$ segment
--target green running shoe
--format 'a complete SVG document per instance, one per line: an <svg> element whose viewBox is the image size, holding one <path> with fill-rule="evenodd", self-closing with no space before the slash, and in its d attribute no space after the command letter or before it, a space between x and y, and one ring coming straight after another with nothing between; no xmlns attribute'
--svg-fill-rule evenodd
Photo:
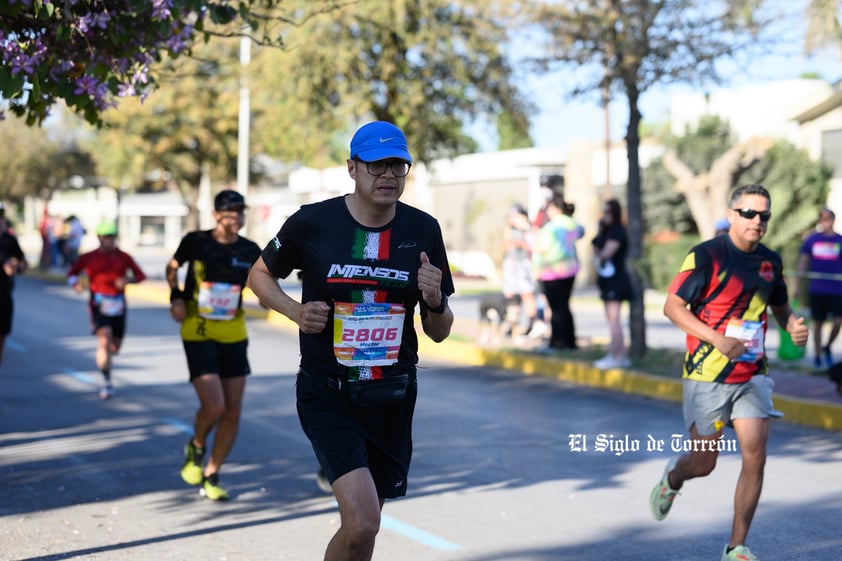
<svg viewBox="0 0 842 561"><path fill-rule="evenodd" d="M229 499L229 495L219 484L218 474L214 473L204 479L203 486L199 493L214 501L223 501Z"/></svg>
<svg viewBox="0 0 842 561"><path fill-rule="evenodd" d="M190 485L198 485L202 484L204 477L203 469L204 449L198 448L194 445L191 437L185 447L185 460L180 473L183 480Z"/></svg>
<svg viewBox="0 0 842 561"><path fill-rule="evenodd" d="M729 553L727 550L728 546L726 545L722 556L721 561L758 561L757 557L751 552L747 546L743 545L739 545L735 547Z"/></svg>
<svg viewBox="0 0 842 561"><path fill-rule="evenodd" d="M660 521L666 518L671 508L678 491L671 488L668 481L668 475L677 463L678 457L674 457L668 462L661 479L653 489L650 495L650 509L655 520Z"/></svg>

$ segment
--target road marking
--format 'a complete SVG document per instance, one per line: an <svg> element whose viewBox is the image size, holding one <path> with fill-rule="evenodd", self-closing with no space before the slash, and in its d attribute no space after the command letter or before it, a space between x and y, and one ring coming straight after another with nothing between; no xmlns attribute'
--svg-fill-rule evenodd
<svg viewBox="0 0 842 561"><path fill-rule="evenodd" d="M193 434L194 430L192 426L178 419L172 418L165 418L164 423L173 427L183 433L191 435Z"/></svg>
<svg viewBox="0 0 842 561"><path fill-rule="evenodd" d="M460 546L433 534L417 528L386 515L381 514L381 527L390 530L422 544L432 549L454 551L463 549ZM175 428L181 432L187 434L192 435L194 430L192 426L178 419L172 418L164 418L164 423ZM334 506L338 507L338 503L333 501Z"/></svg>
<svg viewBox="0 0 842 561"><path fill-rule="evenodd" d="M454 551L463 549L459 545L451 542L445 539L400 521L390 516L381 514L381 527L390 530L422 544L432 549ZM164 418L164 423L175 428L181 432L187 434L193 434L193 427L187 423L178 419L172 418ZM87 374L69 369L64 369L64 372L86 383L93 383L93 380ZM338 505L334 500L333 504L338 507Z"/></svg>
<svg viewBox="0 0 842 561"><path fill-rule="evenodd" d="M24 353L29 350L23 345L11 339L7 339L6 346L10 349L16 352Z"/></svg>
<svg viewBox="0 0 842 561"><path fill-rule="evenodd" d="M430 533L407 524L387 515L381 513L381 527L403 535L428 547L433 549L454 551L463 549L462 547L449 541ZM335 499L332 503L338 509L338 504Z"/></svg>
<svg viewBox="0 0 842 561"><path fill-rule="evenodd" d="M433 549L454 551L463 549L458 545L453 543L440 537L400 521L387 515L381 514L381 527L403 535L413 540Z"/></svg>
<svg viewBox="0 0 842 561"><path fill-rule="evenodd" d="M83 383L90 385L94 385L95 381L92 377L87 374L83 372L68 368L63 368L62 372L75 378Z"/></svg>

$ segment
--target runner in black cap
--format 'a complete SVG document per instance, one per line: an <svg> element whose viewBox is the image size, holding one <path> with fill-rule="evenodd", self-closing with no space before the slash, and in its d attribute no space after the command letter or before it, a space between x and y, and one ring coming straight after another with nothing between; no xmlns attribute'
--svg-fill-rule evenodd
<svg viewBox="0 0 842 561"><path fill-rule="evenodd" d="M246 377L251 372L247 356L248 338L242 302L242 292L251 266L260 254L260 248L253 242L238 235L245 223L245 198L234 190L224 190L217 194L214 201L215 229L191 232L184 237L166 269L166 277L171 289L171 315L181 326L181 334L188 364L189 375L199 400L199 407L194 420L194 434L186 444L181 476L186 483L201 486L201 493L213 500L228 500L228 493L220 486L218 472L234 444L238 428ZM188 266L184 289L179 289L178 270L186 262ZM217 432L206 464L207 439L214 428Z"/></svg>

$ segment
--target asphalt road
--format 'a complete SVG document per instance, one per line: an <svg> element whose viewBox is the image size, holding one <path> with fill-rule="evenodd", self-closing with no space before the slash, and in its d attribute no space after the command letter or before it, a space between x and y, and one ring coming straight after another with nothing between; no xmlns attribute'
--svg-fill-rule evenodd
<svg viewBox="0 0 842 561"><path fill-rule="evenodd" d="M0 560L117 560L304 561L320 559L339 522L334 501L315 486L316 463L295 415L294 378L298 356L295 337L259 319L250 323L253 375L249 380L239 440L221 476L233 499L220 504L203 499L177 476L196 401L188 382L177 327L160 305L130 301L128 336L114 372L118 397L109 401L97 400L98 375L93 368L95 341L88 331L84 299L63 286L23 277L16 290L16 318L0 376ZM739 455L726 452L711 477L687 483L667 521L655 523L648 514L648 495L671 454L672 435L681 432L680 406L502 371L423 361L415 426L415 452L407 498L387 502L374 560L416 561L717 560L729 533L733 489L739 467ZM835 560L842 544L835 522L842 518L842 493L838 485L842 435L778 423L774 426L764 494L748 543L762 560ZM608 451L595 450L600 435L613 435ZM647 444L662 441L664 450L648 450Z"/></svg>

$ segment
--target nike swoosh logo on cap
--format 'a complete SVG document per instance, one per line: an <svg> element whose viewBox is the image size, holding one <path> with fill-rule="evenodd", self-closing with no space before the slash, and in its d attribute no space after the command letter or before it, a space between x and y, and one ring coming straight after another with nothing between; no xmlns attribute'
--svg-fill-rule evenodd
<svg viewBox="0 0 842 561"><path fill-rule="evenodd" d="M392 140L396 137L392 137L384 138L380 137L379 140L380 143L384 143Z"/></svg>

